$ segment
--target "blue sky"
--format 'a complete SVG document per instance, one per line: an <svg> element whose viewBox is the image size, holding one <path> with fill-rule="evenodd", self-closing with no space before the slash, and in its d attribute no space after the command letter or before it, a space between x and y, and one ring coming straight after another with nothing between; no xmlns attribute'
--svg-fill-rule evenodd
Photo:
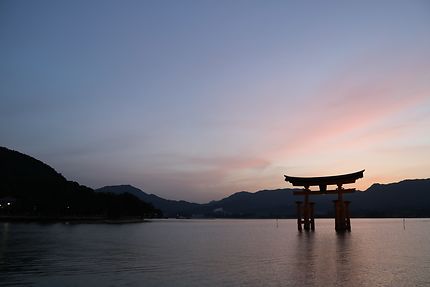
<svg viewBox="0 0 430 287"><path fill-rule="evenodd" d="M282 174L311 176L350 172L366 168L366 174L357 187L364 188L374 182L390 182L408 178L429 177L430 138L430 5L427 1L69 1L1 1L0 6L0 98L0 144L34 156L51 165L68 178L95 188L105 185L128 183L164 197L202 202L223 197L237 191L287 187Z"/></svg>

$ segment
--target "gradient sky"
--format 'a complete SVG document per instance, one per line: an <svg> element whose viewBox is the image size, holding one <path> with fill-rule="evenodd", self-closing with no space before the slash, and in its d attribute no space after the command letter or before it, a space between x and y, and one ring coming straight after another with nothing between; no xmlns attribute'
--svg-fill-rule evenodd
<svg viewBox="0 0 430 287"><path fill-rule="evenodd" d="M49 164L69 179L94 188L117 184L130 184L163 197L201 202L217 199L238 191L292 187L282 179L284 174L299 176L318 176L352 172L366 168L365 177L356 183L362 190L374 182L387 183L409 178L430 178L430 1L208 1L203 0L187 1L9 1L1 0L0 7L0 145L31 155Z"/></svg>

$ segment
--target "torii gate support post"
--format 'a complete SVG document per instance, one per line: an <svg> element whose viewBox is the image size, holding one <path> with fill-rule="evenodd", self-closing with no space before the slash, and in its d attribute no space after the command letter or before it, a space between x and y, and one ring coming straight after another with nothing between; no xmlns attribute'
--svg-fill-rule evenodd
<svg viewBox="0 0 430 287"><path fill-rule="evenodd" d="M349 208L350 201L344 201L343 199L342 192L343 194L342 184L339 184L337 189L338 195L338 199L333 201L334 202L335 214L335 230L339 232L347 231L351 231Z"/></svg>
<svg viewBox="0 0 430 287"><path fill-rule="evenodd" d="M310 210L310 226L312 231L316 230L315 229L315 225L314 212L314 204L315 204L314 202L310 202L309 204Z"/></svg>
<svg viewBox="0 0 430 287"><path fill-rule="evenodd" d="M309 219L310 221L309 210L309 197L306 193L305 197L304 204L303 212L304 210L303 218L304 216L304 229L305 231L309 231L310 229L310 224ZM308 191L308 189L305 190Z"/></svg>
<svg viewBox="0 0 430 287"><path fill-rule="evenodd" d="M346 219L345 217L346 223L346 229L347 231L351 231L350 217L349 208L350 201L344 201L345 213Z"/></svg>
<svg viewBox="0 0 430 287"><path fill-rule="evenodd" d="M309 187L305 187L305 191L304 189L305 195L304 202L300 201L296 201L297 207L297 222L298 230L301 231L304 229L306 231L312 230L313 232L315 229L314 208L314 202L310 202L309 199L309 195L305 193L310 192ZM302 226L303 223L303 228Z"/></svg>
<svg viewBox="0 0 430 287"><path fill-rule="evenodd" d="M297 207L297 222L298 230L301 231L302 231L302 202L300 201L296 201Z"/></svg>

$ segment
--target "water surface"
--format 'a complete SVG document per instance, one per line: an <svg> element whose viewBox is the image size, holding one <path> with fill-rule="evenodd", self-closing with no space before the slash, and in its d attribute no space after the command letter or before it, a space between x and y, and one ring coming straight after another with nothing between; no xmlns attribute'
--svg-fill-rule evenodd
<svg viewBox="0 0 430 287"><path fill-rule="evenodd" d="M8 286L214 286L430 286L430 219L407 219L405 228L401 219L352 219L352 233L338 234L334 231L334 220L320 219L316 221L316 231L298 233L294 220L207 220L157 220L147 223L129 224L46 224L0 223L0 285Z"/></svg>

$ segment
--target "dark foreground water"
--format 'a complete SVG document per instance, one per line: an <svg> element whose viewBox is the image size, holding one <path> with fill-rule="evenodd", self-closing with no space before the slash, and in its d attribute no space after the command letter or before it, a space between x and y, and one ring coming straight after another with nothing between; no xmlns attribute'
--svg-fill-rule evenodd
<svg viewBox="0 0 430 287"><path fill-rule="evenodd" d="M164 220L135 224L78 224L74 225L60 224L41 225L37 224L0 223L0 285L49 286L337 286L430 286L430 219L406 219L405 230L401 219L354 219L352 223L352 232L341 235L335 233L332 220L316 220L316 231L312 233L298 233L294 220L265 220Z"/></svg>

